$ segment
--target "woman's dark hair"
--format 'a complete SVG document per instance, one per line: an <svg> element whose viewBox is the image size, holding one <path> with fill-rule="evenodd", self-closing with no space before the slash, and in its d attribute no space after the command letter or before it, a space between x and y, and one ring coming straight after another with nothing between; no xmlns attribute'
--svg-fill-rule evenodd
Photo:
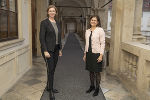
<svg viewBox="0 0 150 100"><path fill-rule="evenodd" d="M91 24L90 23L91 19L95 17L96 18L98 22L97 26L101 27L101 24L100 17L96 15L94 15L90 17L89 22L89 28L91 28Z"/></svg>

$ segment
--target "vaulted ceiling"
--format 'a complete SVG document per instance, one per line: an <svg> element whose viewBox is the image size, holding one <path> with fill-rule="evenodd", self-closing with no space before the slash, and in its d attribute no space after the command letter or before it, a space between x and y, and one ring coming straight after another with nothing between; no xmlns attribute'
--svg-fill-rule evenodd
<svg viewBox="0 0 150 100"><path fill-rule="evenodd" d="M83 16L87 14L88 10L92 6L92 2L95 0L55 0L57 8L60 8L62 16L81 16L82 15Z"/></svg>
<svg viewBox="0 0 150 100"><path fill-rule="evenodd" d="M84 6L91 6L91 4L93 0L55 0L56 4L57 5L61 6L59 5L63 6L64 5L77 6L77 5Z"/></svg>

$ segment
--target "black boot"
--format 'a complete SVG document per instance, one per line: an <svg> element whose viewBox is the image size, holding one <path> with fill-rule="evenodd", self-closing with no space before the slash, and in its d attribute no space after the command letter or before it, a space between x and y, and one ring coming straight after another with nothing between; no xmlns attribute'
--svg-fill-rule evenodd
<svg viewBox="0 0 150 100"><path fill-rule="evenodd" d="M90 86L90 87L86 92L86 93L90 93L91 92L94 90L95 90L95 86Z"/></svg>
<svg viewBox="0 0 150 100"><path fill-rule="evenodd" d="M99 88L96 88L93 94L93 96L97 96L99 93Z"/></svg>
<svg viewBox="0 0 150 100"><path fill-rule="evenodd" d="M55 100L55 97L53 92L52 91L51 89L49 92L50 97L49 95L50 99L51 100Z"/></svg>
<svg viewBox="0 0 150 100"><path fill-rule="evenodd" d="M58 93L60 92L56 89L53 89L53 93Z"/></svg>
<svg viewBox="0 0 150 100"><path fill-rule="evenodd" d="M56 89L53 89L52 92L54 93L58 93L60 92ZM46 86L46 90L49 91L51 90Z"/></svg>

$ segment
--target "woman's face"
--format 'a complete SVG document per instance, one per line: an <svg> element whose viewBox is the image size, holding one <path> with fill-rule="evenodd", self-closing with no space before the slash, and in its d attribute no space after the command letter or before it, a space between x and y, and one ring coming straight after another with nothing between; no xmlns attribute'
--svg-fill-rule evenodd
<svg viewBox="0 0 150 100"><path fill-rule="evenodd" d="M50 8L48 11L48 13L49 17L54 18L56 14L56 12L55 8Z"/></svg>
<svg viewBox="0 0 150 100"><path fill-rule="evenodd" d="M90 24L92 27L96 27L98 23L97 19L98 18L94 17L90 20Z"/></svg>

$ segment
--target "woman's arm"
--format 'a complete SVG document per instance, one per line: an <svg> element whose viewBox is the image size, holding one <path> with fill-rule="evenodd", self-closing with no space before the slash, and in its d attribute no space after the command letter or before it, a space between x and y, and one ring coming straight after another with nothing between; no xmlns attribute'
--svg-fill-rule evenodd
<svg viewBox="0 0 150 100"><path fill-rule="evenodd" d="M86 58L86 31L85 34L85 43L84 54L83 59L85 62Z"/></svg>
<svg viewBox="0 0 150 100"><path fill-rule="evenodd" d="M100 42L100 55L97 60L99 61L97 62L101 62L103 57L105 46L105 33L103 29L101 29L100 32L100 38L99 36Z"/></svg>
<svg viewBox="0 0 150 100"><path fill-rule="evenodd" d="M104 54L105 44L105 33L103 29L101 27L100 34L100 38L99 36L100 40L100 54L103 55Z"/></svg>
<svg viewBox="0 0 150 100"><path fill-rule="evenodd" d="M44 22L42 21L40 25L40 38L41 48L42 48L44 52L44 56L47 58L51 57L50 56L50 54L48 53L45 41L45 34L46 30Z"/></svg>
<svg viewBox="0 0 150 100"><path fill-rule="evenodd" d="M44 52L48 50L47 49L45 41L45 36L46 28L44 22L42 21L40 25L40 37L39 35L40 39L41 46Z"/></svg>

